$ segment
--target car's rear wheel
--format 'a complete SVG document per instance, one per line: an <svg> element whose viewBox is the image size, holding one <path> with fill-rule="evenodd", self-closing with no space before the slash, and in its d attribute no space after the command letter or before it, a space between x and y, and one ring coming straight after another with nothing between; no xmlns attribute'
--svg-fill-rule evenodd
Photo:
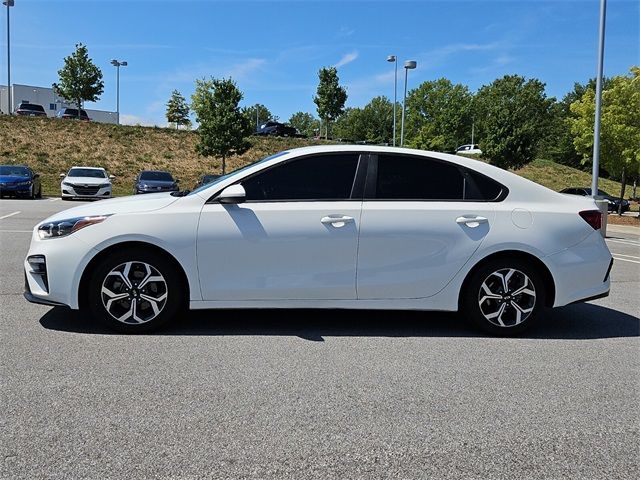
<svg viewBox="0 0 640 480"><path fill-rule="evenodd" d="M138 249L134 249L115 253L101 261L90 278L89 289L89 308L93 316L115 330L125 333L138 333L149 332L162 326L175 317L185 303L185 290L181 282L182 277L176 266L162 255Z"/></svg>
<svg viewBox="0 0 640 480"><path fill-rule="evenodd" d="M523 260L496 259L488 262L483 265L472 274L462 293L463 297L463 313L478 326L489 333L506 336L515 335L531 327L538 319L545 304L545 288L538 270Z"/></svg>

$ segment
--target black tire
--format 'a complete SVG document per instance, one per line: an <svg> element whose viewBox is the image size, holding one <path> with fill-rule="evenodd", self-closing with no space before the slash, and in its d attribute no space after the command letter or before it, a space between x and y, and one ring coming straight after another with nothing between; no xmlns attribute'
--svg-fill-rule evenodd
<svg viewBox="0 0 640 480"><path fill-rule="evenodd" d="M519 259L498 258L487 262L474 271L463 287L461 305L463 314L476 325L486 332L501 336L511 336L519 334L529 328L537 322L545 305L545 287L540 274L537 269L527 262ZM505 293L503 279L507 279L507 290Z"/></svg>
<svg viewBox="0 0 640 480"><path fill-rule="evenodd" d="M184 287L181 273L172 261L161 255L151 251L136 248L115 252L102 260L95 268L89 280L88 297L88 308L92 316L112 329L122 333L146 333L158 329L174 318L186 304L186 291ZM150 281L145 284L143 279L147 277L152 278L162 277L162 281ZM127 297L109 302L114 295L127 295ZM156 299L155 308L143 297ZM129 285L122 280L123 275L129 279ZM102 293L104 286L111 294ZM126 317L119 321L116 316ZM125 276L127 265L131 265ZM165 293L167 298L162 300Z"/></svg>
<svg viewBox="0 0 640 480"><path fill-rule="evenodd" d="M36 196L36 193L33 185L32 185L29 192L28 197L29 199L34 200Z"/></svg>

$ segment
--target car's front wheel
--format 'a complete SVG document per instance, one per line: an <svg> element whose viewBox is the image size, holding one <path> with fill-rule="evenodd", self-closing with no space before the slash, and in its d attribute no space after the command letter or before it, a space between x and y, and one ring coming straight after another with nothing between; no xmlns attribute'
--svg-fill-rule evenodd
<svg viewBox="0 0 640 480"><path fill-rule="evenodd" d="M163 255L139 249L131 249L112 254L101 261L90 278L89 291L89 308L93 316L115 330L125 333L140 333L152 331L162 326L175 317L185 303L185 291L180 273L174 264Z"/></svg>
<svg viewBox="0 0 640 480"><path fill-rule="evenodd" d="M464 314L483 330L493 334L508 336L517 334L532 326L539 317L545 303L545 291L541 276L536 269L527 262L516 259L498 259L487 262L473 273L461 294L464 295L462 303Z"/></svg>

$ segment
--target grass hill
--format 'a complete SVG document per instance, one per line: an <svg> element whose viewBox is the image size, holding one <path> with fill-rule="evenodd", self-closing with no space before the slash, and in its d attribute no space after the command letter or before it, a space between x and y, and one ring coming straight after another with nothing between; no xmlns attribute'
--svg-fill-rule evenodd
<svg viewBox="0 0 640 480"><path fill-rule="evenodd" d="M110 173L116 175L114 182L114 195L131 194L135 176L140 170L149 169L169 170L179 179L182 188L192 189L201 173L220 173L221 159L199 157L195 152L196 133L165 128L113 125L51 119L0 116L0 164L27 164L42 176L44 195L59 195L59 174L66 172L72 165L102 166ZM515 173L555 190L571 186L590 186L590 174L576 169L544 160L536 160ZM310 145L327 143L321 140L286 138L272 138L252 137L252 147L243 155L227 159L227 169L231 170L281 150ZM620 183L602 178L600 185L602 189L614 195L619 194Z"/></svg>

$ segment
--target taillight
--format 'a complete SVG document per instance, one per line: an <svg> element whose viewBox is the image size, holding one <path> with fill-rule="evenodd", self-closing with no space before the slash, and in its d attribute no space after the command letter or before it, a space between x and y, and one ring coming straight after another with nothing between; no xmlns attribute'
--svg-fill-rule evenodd
<svg viewBox="0 0 640 480"><path fill-rule="evenodd" d="M579 212L579 215L595 230L600 230L602 223L602 212L599 210L587 210Z"/></svg>

